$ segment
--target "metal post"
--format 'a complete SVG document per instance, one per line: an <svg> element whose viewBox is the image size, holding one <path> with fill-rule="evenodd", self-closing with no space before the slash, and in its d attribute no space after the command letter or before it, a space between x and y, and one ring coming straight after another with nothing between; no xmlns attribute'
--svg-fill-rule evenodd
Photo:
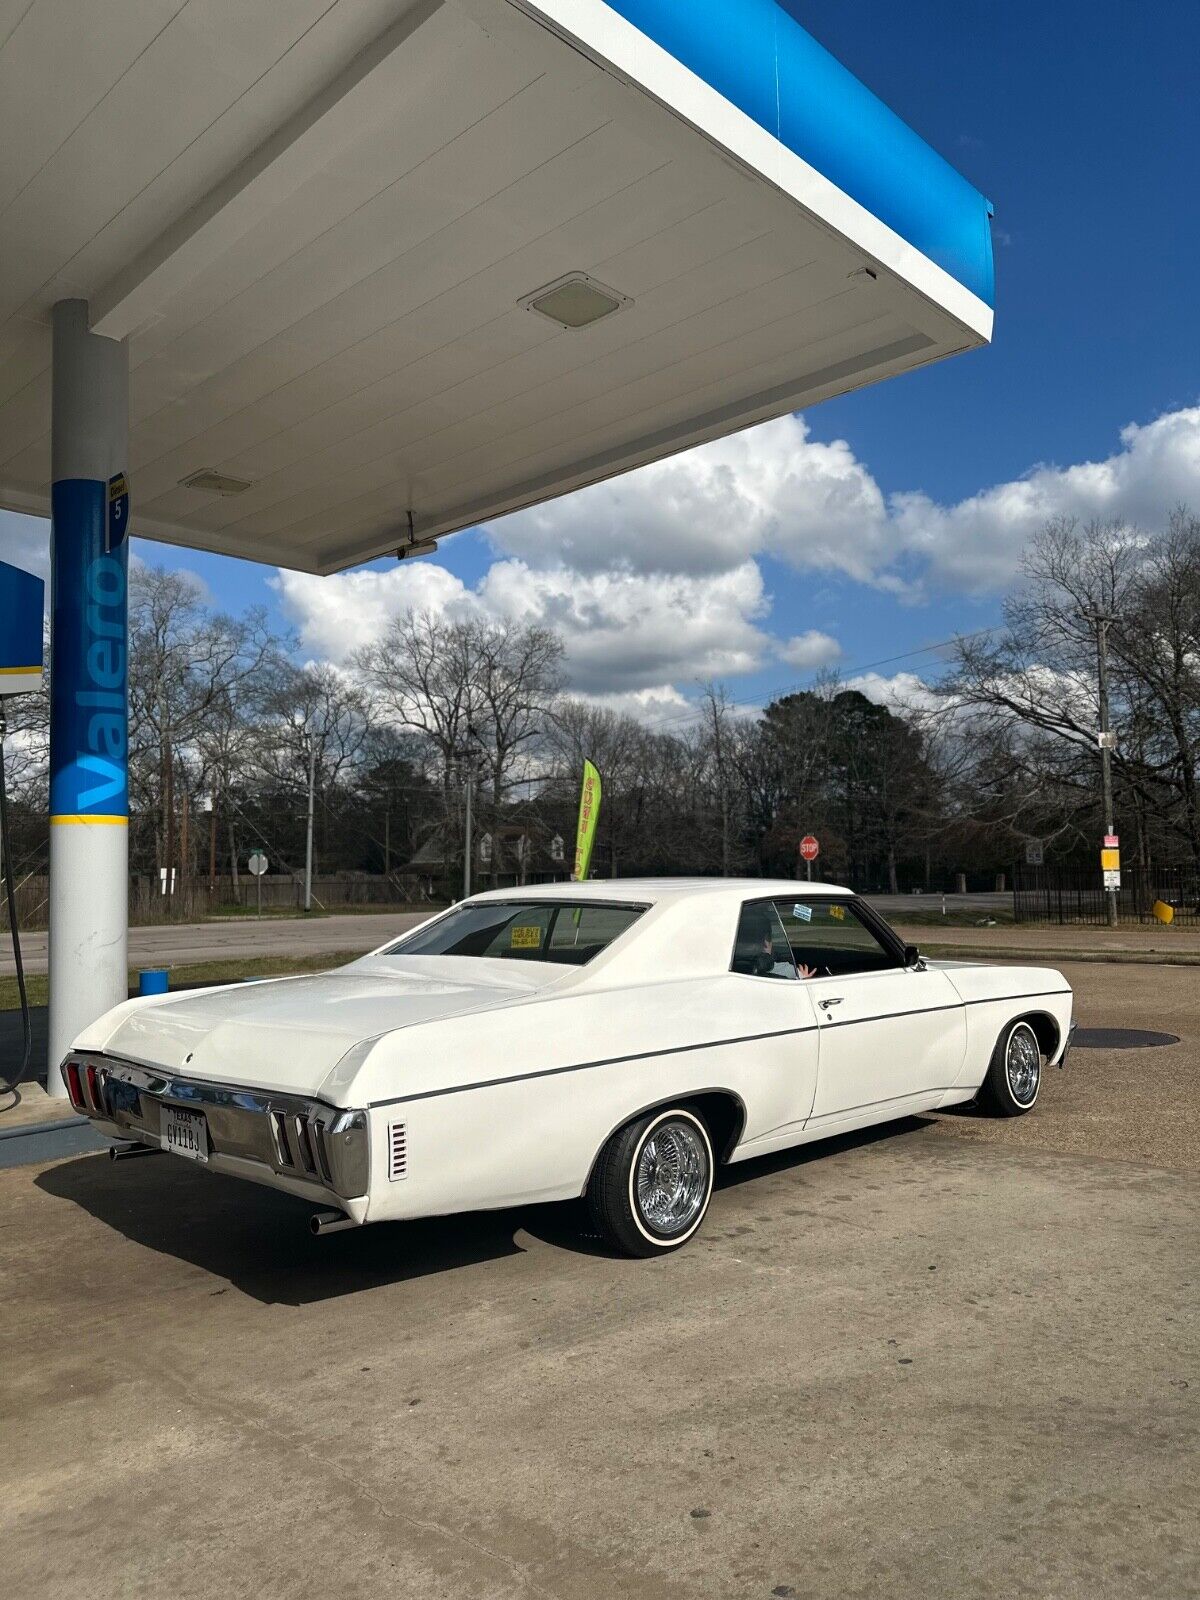
<svg viewBox="0 0 1200 1600"><path fill-rule="evenodd" d="M463 889L464 899L469 898L472 891L472 798L473 780L469 768L465 780L464 856L463 879Z"/></svg>
<svg viewBox="0 0 1200 1600"><path fill-rule="evenodd" d="M57 1068L80 1032L127 994L128 855L128 646L127 597L129 495L125 476L128 436L128 345L89 332L87 302L69 299L54 305L52 324L52 423L50 859L49 926L49 1095L66 1094Z"/></svg>
<svg viewBox="0 0 1200 1600"><path fill-rule="evenodd" d="M1098 675L1101 773L1105 835L1114 833L1113 798L1111 764L1111 753L1108 742L1109 724L1108 669L1107 654L1107 631L1114 617L1101 613L1094 613L1089 619L1096 628ZM1107 920L1109 927L1118 927L1118 890L1106 888Z"/></svg>
<svg viewBox="0 0 1200 1600"><path fill-rule="evenodd" d="M310 732L310 755L308 779L304 908L306 913L311 912L314 821L314 808L316 741Z"/></svg>

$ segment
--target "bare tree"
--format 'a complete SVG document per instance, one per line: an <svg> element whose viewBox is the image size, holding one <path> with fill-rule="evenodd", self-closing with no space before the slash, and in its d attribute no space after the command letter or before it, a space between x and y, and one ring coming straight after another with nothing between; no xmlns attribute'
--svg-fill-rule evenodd
<svg viewBox="0 0 1200 1600"><path fill-rule="evenodd" d="M1025 557L1023 584L1005 604L1005 629L995 638L959 640L954 671L941 687L947 698L975 710L994 757L1008 753L1012 781L1024 788L1028 807L1043 807L1050 792L1094 835L1097 810L1096 749L1098 724L1094 617L1107 617L1111 666L1110 718L1118 740L1113 759L1119 806L1137 817L1144 860L1149 833L1183 844L1193 861L1200 863L1197 762L1200 751L1200 523L1182 508L1173 513L1164 534L1149 536L1125 524L1056 519L1045 526Z"/></svg>

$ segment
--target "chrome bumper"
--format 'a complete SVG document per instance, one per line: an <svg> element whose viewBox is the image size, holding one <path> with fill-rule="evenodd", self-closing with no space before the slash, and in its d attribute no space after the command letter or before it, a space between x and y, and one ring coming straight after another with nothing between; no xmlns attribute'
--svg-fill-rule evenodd
<svg viewBox="0 0 1200 1600"><path fill-rule="evenodd" d="M98 1053L72 1052L61 1068L66 1080L68 1063L77 1063L86 1114L118 1137L137 1140L153 1148L163 1148L162 1109L168 1105L204 1113L210 1150L217 1163L268 1182L272 1174L293 1190L318 1190L346 1201L366 1196L369 1188L369 1131L366 1111L342 1109L307 1098L230 1085L215 1084L155 1070Z"/></svg>

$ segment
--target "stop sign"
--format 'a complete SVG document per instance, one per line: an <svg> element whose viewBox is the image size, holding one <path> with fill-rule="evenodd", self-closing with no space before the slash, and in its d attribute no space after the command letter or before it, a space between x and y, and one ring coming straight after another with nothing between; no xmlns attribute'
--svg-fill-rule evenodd
<svg viewBox="0 0 1200 1600"><path fill-rule="evenodd" d="M801 857L808 862L814 861L818 857L820 849L818 839L810 833L802 838L799 848Z"/></svg>

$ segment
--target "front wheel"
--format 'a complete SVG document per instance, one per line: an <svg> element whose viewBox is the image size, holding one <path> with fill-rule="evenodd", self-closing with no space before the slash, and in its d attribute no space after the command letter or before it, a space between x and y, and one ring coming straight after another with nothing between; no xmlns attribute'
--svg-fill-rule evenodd
<svg viewBox="0 0 1200 1600"><path fill-rule="evenodd" d="M593 1220L610 1245L632 1257L651 1257L677 1249L699 1229L713 1190L714 1163L710 1136L703 1120L685 1107L675 1107L637 1117L613 1134L599 1156L587 1193Z"/></svg>
<svg viewBox="0 0 1200 1600"><path fill-rule="evenodd" d="M995 1114L1010 1117L1024 1114L1034 1107L1039 1091L1042 1061L1041 1047L1033 1027L1027 1021L1017 1021L1005 1029L996 1045L980 1097Z"/></svg>

